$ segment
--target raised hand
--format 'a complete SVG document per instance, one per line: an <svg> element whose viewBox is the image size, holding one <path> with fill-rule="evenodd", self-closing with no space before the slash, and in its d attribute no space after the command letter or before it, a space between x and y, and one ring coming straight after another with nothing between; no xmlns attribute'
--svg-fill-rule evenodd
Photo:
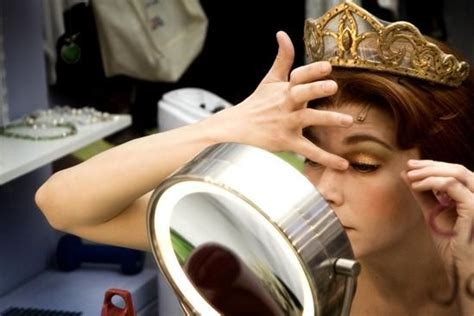
<svg viewBox="0 0 474 316"><path fill-rule="evenodd" d="M430 227L431 234L441 257L453 279L453 301L457 296L465 298L461 303L467 313L474 312L474 173L461 165L429 160L409 160L407 165L407 169L402 176L412 190L422 210L424 216Z"/></svg>
<svg viewBox="0 0 474 316"><path fill-rule="evenodd" d="M215 121L216 128L224 129L225 141L233 141L257 146L272 151L292 151L318 163L337 169L346 169L348 165L347 160L322 150L303 136L303 128L313 125L347 127L352 125L353 120L351 116L338 113L307 108L308 102L314 99L321 98L334 94L337 90L337 84L332 80L323 80L331 71L331 65L327 62L318 62L299 67L291 71L294 58L294 46L286 33L279 31L277 35L279 49L273 65L252 95L238 105L229 109L218 113L210 118L207 123ZM227 122L223 124L223 120Z"/></svg>
<svg viewBox="0 0 474 316"><path fill-rule="evenodd" d="M425 217L431 225L433 236L439 243L444 244L443 249L447 252L454 252L459 259L469 260L474 265L474 175L471 171L460 165L428 160L409 160L406 177L421 207Z"/></svg>

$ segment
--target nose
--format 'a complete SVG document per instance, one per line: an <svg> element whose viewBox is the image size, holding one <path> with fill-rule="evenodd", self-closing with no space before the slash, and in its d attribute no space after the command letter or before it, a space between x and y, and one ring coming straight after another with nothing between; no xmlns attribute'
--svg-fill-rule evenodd
<svg viewBox="0 0 474 316"><path fill-rule="evenodd" d="M316 181L315 185L318 191L329 204L337 206L341 205L343 202L343 195L342 190L343 184L343 180L341 176L343 171L333 169L329 168L324 168L320 175Z"/></svg>

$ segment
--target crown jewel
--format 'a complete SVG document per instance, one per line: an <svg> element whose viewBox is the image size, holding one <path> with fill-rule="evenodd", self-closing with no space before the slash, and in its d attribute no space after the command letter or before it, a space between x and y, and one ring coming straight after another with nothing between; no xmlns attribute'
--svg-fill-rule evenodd
<svg viewBox="0 0 474 316"><path fill-rule="evenodd" d="M307 54L312 61L328 60L333 66L370 69L409 76L451 86L460 86L469 73L469 66L467 62L460 61L453 55L444 53L437 45L428 41L415 26L407 22L384 23L365 10L350 1L346 1L332 8L319 19L307 19L305 23L304 40Z"/></svg>

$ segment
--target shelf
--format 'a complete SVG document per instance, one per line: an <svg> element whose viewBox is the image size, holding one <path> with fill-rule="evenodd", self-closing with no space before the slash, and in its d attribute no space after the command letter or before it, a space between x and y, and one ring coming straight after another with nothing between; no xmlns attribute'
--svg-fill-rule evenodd
<svg viewBox="0 0 474 316"><path fill-rule="evenodd" d="M77 134L60 139L35 141L0 136L0 185L25 174L79 149L87 145L110 135L131 125L131 115L121 114L115 115L113 120L86 125L77 126Z"/></svg>

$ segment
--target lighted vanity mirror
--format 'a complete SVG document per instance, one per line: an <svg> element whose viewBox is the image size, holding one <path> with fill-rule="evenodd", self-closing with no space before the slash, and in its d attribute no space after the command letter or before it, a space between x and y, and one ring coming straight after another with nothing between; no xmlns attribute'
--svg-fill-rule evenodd
<svg viewBox="0 0 474 316"><path fill-rule="evenodd" d="M346 234L339 221L326 202L302 173L279 157L261 149L241 144L227 143L208 148L171 176L154 191L148 210L148 230L154 256L160 269L175 292L186 315L348 315L359 269Z"/></svg>

